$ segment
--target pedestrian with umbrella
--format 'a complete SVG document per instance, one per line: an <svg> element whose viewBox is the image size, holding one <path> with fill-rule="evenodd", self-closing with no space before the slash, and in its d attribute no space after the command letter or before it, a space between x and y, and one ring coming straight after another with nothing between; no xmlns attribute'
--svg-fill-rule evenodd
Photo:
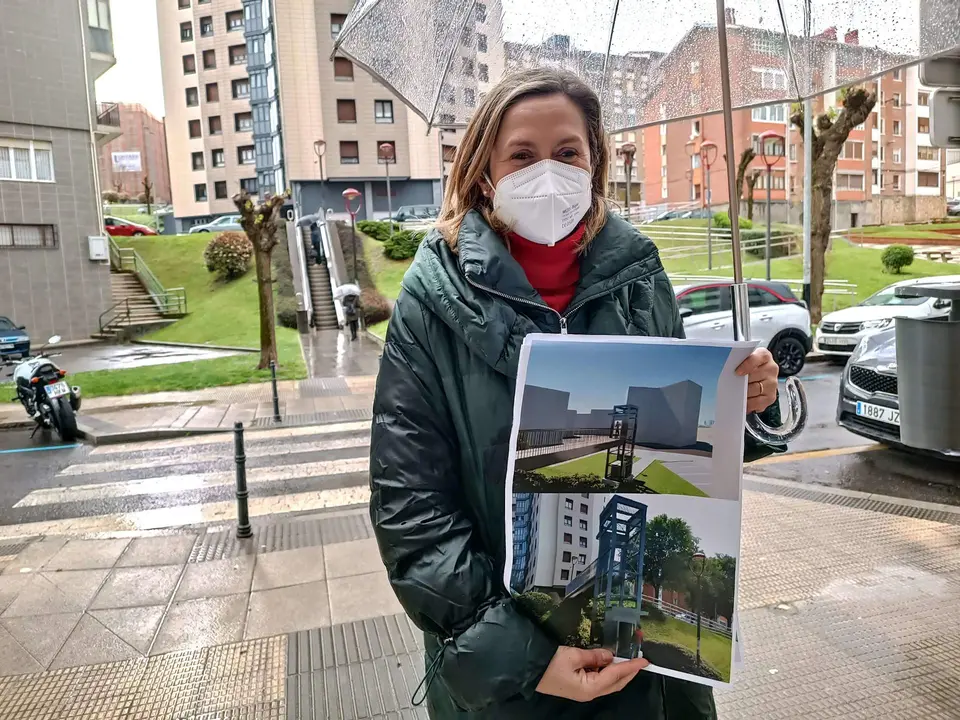
<svg viewBox="0 0 960 720"><path fill-rule="evenodd" d="M415 699L426 697L431 718L636 718L644 720L702 720L717 716L710 688L641 671L649 662L641 658L614 664L611 652L563 647L517 604L503 585L505 496L504 490L518 360L524 336L533 332L684 337L676 299L654 244L606 205L608 146L597 95L586 83L565 71L540 69L510 75L488 92L465 131L449 177L438 225L420 246L395 305L381 359L373 412L371 447L371 518L389 579L406 612L425 633L427 670ZM767 424L779 425L776 364L767 349L757 349L737 370L749 379L747 412L761 412ZM776 450L747 436L748 460Z"/></svg>
<svg viewBox="0 0 960 720"><path fill-rule="evenodd" d="M355 341L358 335L358 331L361 309L360 296L361 298L361 290L358 285L351 283L347 283L337 287L333 294L335 299L341 299L345 322L350 329L351 337L351 341Z"/></svg>

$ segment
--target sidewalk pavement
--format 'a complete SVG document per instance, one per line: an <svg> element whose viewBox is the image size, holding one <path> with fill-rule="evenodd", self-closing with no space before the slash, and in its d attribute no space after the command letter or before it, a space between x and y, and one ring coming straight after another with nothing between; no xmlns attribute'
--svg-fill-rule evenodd
<svg viewBox="0 0 960 720"><path fill-rule="evenodd" d="M421 641L389 589L364 506L316 515L264 518L252 540L236 541L232 527L222 525L148 537L45 538L0 542L0 693L0 718L130 718L309 719L426 718L409 700L423 672ZM739 611L745 666L732 687L716 691L721 719L897 718L956 719L960 700L960 509L752 477L745 482Z"/></svg>

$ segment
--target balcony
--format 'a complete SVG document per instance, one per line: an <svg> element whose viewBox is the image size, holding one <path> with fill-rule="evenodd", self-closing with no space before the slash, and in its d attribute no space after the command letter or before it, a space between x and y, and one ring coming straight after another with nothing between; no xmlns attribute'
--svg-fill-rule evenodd
<svg viewBox="0 0 960 720"><path fill-rule="evenodd" d="M121 135L121 123L119 106L115 103L97 103L97 110L96 128L95 132L98 146L102 146Z"/></svg>
<svg viewBox="0 0 960 720"><path fill-rule="evenodd" d="M94 79L98 78L115 65L116 61L111 30L89 26L87 49L89 54L91 73Z"/></svg>

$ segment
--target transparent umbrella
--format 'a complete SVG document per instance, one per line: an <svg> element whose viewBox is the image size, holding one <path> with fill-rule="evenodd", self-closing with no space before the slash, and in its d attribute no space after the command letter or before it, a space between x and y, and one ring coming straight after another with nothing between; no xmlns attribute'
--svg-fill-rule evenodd
<svg viewBox="0 0 960 720"><path fill-rule="evenodd" d="M785 126L789 116L789 103L872 78L960 46L960 0L590 0L357 0L338 36L334 53L346 56L379 78L431 126L452 128L465 125L484 92L516 68L552 66L573 71L590 84L600 96L608 131L620 132L687 118L694 120L716 113L723 113L722 147L735 159L733 109L753 108L754 120ZM802 385L792 377L786 384L789 412L782 427L772 429L753 416L747 426L757 438L770 442L789 440L802 429L807 413ZM741 264L739 222L732 222L734 332L738 339L749 339L749 308ZM736 164L720 157L714 167L725 174L731 219L739 215Z"/></svg>

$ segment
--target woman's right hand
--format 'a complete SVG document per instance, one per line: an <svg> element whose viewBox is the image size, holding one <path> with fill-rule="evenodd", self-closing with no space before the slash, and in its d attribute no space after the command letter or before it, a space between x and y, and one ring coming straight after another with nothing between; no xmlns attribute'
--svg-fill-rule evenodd
<svg viewBox="0 0 960 720"><path fill-rule="evenodd" d="M589 702L601 696L620 691L635 677L637 673L650 663L646 660L641 658L613 664L613 655L609 650L601 649L585 650L561 645L557 650L535 690L542 694L557 696L579 702Z"/></svg>

